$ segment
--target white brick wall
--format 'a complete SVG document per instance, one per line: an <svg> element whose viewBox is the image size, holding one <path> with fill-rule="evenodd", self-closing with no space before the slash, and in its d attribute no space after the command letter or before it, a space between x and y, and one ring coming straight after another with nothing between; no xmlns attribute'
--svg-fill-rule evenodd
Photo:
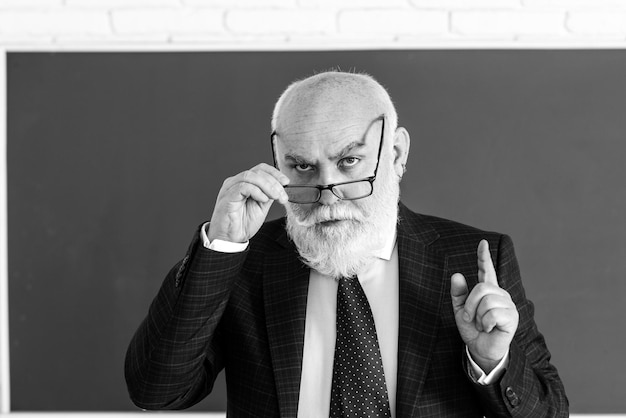
<svg viewBox="0 0 626 418"><path fill-rule="evenodd" d="M296 8L282 9L263 9L259 8L249 9L242 9L228 10L226 13L225 24L227 31L233 34L256 34L260 35L283 34L318 34L329 35L336 32L335 13L329 10L321 9L300 9Z"/></svg>
<svg viewBox="0 0 626 418"><path fill-rule="evenodd" d="M12 10L3 10L0 14L0 34L22 35L27 36L38 35L85 34L83 35L106 34L111 32L110 19L106 13L86 10L66 8L60 9L22 9L16 8Z"/></svg>
<svg viewBox="0 0 626 418"><path fill-rule="evenodd" d="M132 35L166 35L189 34L204 34L208 33L217 34L225 32L224 21L225 12L220 9L176 8L163 8L159 7L152 9L135 8L114 10L109 12L113 34Z"/></svg>
<svg viewBox="0 0 626 418"><path fill-rule="evenodd" d="M463 35L509 35L513 36L525 34L540 34L553 35L566 33L565 22L566 13L559 11L541 11L520 9L522 10L483 10L459 11L451 13L451 31Z"/></svg>
<svg viewBox="0 0 626 418"><path fill-rule="evenodd" d="M343 33L366 34L390 34L394 35L409 34L432 34L444 36L448 33L449 29L448 13L441 10L387 9L367 9L365 10L344 10L339 12L338 19L338 30Z"/></svg>
<svg viewBox="0 0 626 418"><path fill-rule="evenodd" d="M619 12L603 10L599 11L584 12L572 11L569 16L567 23L567 28L573 32L592 36L597 35L611 34L613 35L626 36L626 9Z"/></svg>
<svg viewBox="0 0 626 418"><path fill-rule="evenodd" d="M48 46L52 48L79 45L122 44L163 46L188 44L208 48L284 47L297 49L318 46L333 48L369 47L400 48L428 46L437 47L478 46L523 47L529 43L550 46L600 45L622 47L626 45L626 0L0 0L0 46Z"/></svg>

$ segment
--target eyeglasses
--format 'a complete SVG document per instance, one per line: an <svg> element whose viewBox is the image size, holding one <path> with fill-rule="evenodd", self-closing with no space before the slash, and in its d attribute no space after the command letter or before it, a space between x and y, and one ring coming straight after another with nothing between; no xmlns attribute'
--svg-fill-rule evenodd
<svg viewBox="0 0 626 418"><path fill-rule="evenodd" d="M373 182L375 181L380 160L384 135L385 119L384 114L374 120L372 124L379 120L382 121L380 142L377 157L377 161L373 176L351 181L325 185L301 184L291 184L284 186L289 202L300 204L306 204L315 203L319 201L324 190L330 190L335 196L341 200L356 200L370 196L373 192ZM274 166L278 170L274 145L274 137L278 134L274 130L270 136Z"/></svg>

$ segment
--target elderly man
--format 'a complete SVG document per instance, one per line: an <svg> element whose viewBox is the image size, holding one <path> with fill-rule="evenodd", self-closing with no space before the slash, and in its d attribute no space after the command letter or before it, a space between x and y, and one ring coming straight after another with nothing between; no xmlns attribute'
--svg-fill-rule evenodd
<svg viewBox="0 0 626 418"><path fill-rule="evenodd" d="M405 171L410 141L408 132L397 124L396 112L387 91L370 76L328 71L294 83L282 95L274 108L271 142L275 165L261 164L225 180L218 195L211 220L198 230L184 259L172 269L130 345L126 360L126 377L131 398L140 407L148 409L178 409L192 406L211 392L217 374L225 368L229 417L291 417L388 416L395 417L568 416L568 401L543 339L533 320L533 305L526 299L510 237L415 213L399 202L399 183ZM265 223L269 207L276 201L285 206L287 218Z"/></svg>

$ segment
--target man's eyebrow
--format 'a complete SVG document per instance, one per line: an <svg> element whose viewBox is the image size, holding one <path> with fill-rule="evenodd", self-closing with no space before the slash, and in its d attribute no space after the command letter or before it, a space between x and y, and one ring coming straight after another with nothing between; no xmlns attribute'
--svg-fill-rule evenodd
<svg viewBox="0 0 626 418"><path fill-rule="evenodd" d="M353 141L347 145L336 154L330 157L331 160L338 160L343 158L356 148L361 148L365 146L365 142L361 141ZM283 158L292 162L296 164L306 164L313 165L313 162L302 156L294 153L286 153Z"/></svg>
<svg viewBox="0 0 626 418"><path fill-rule="evenodd" d="M366 145L364 141L353 141L345 146L345 147L336 154L333 156L331 156L331 160L337 160L342 158L349 154L350 152L356 148L361 148L365 146Z"/></svg>
<svg viewBox="0 0 626 418"><path fill-rule="evenodd" d="M292 162L296 164L311 164L311 162L307 161L307 159L303 157L296 154L290 153L288 153L284 155L284 159Z"/></svg>

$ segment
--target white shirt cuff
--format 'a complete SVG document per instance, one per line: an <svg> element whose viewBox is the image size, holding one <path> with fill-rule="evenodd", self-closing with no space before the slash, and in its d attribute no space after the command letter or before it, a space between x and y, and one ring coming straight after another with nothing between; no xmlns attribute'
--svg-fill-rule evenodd
<svg viewBox="0 0 626 418"><path fill-rule="evenodd" d="M470 364L473 372L473 376L478 384L484 385L488 385L496 381L503 374L505 370L508 365L509 355L508 350L506 354L494 369L487 375L475 362L470 355L468 347L466 345L466 354Z"/></svg>
<svg viewBox="0 0 626 418"><path fill-rule="evenodd" d="M211 250L219 252L228 253L233 253L242 252L246 250L248 246L249 242L241 243L237 243L216 239L210 242L207 233L207 228L210 222L206 222L208 223L203 224L201 228L200 234L204 247Z"/></svg>

